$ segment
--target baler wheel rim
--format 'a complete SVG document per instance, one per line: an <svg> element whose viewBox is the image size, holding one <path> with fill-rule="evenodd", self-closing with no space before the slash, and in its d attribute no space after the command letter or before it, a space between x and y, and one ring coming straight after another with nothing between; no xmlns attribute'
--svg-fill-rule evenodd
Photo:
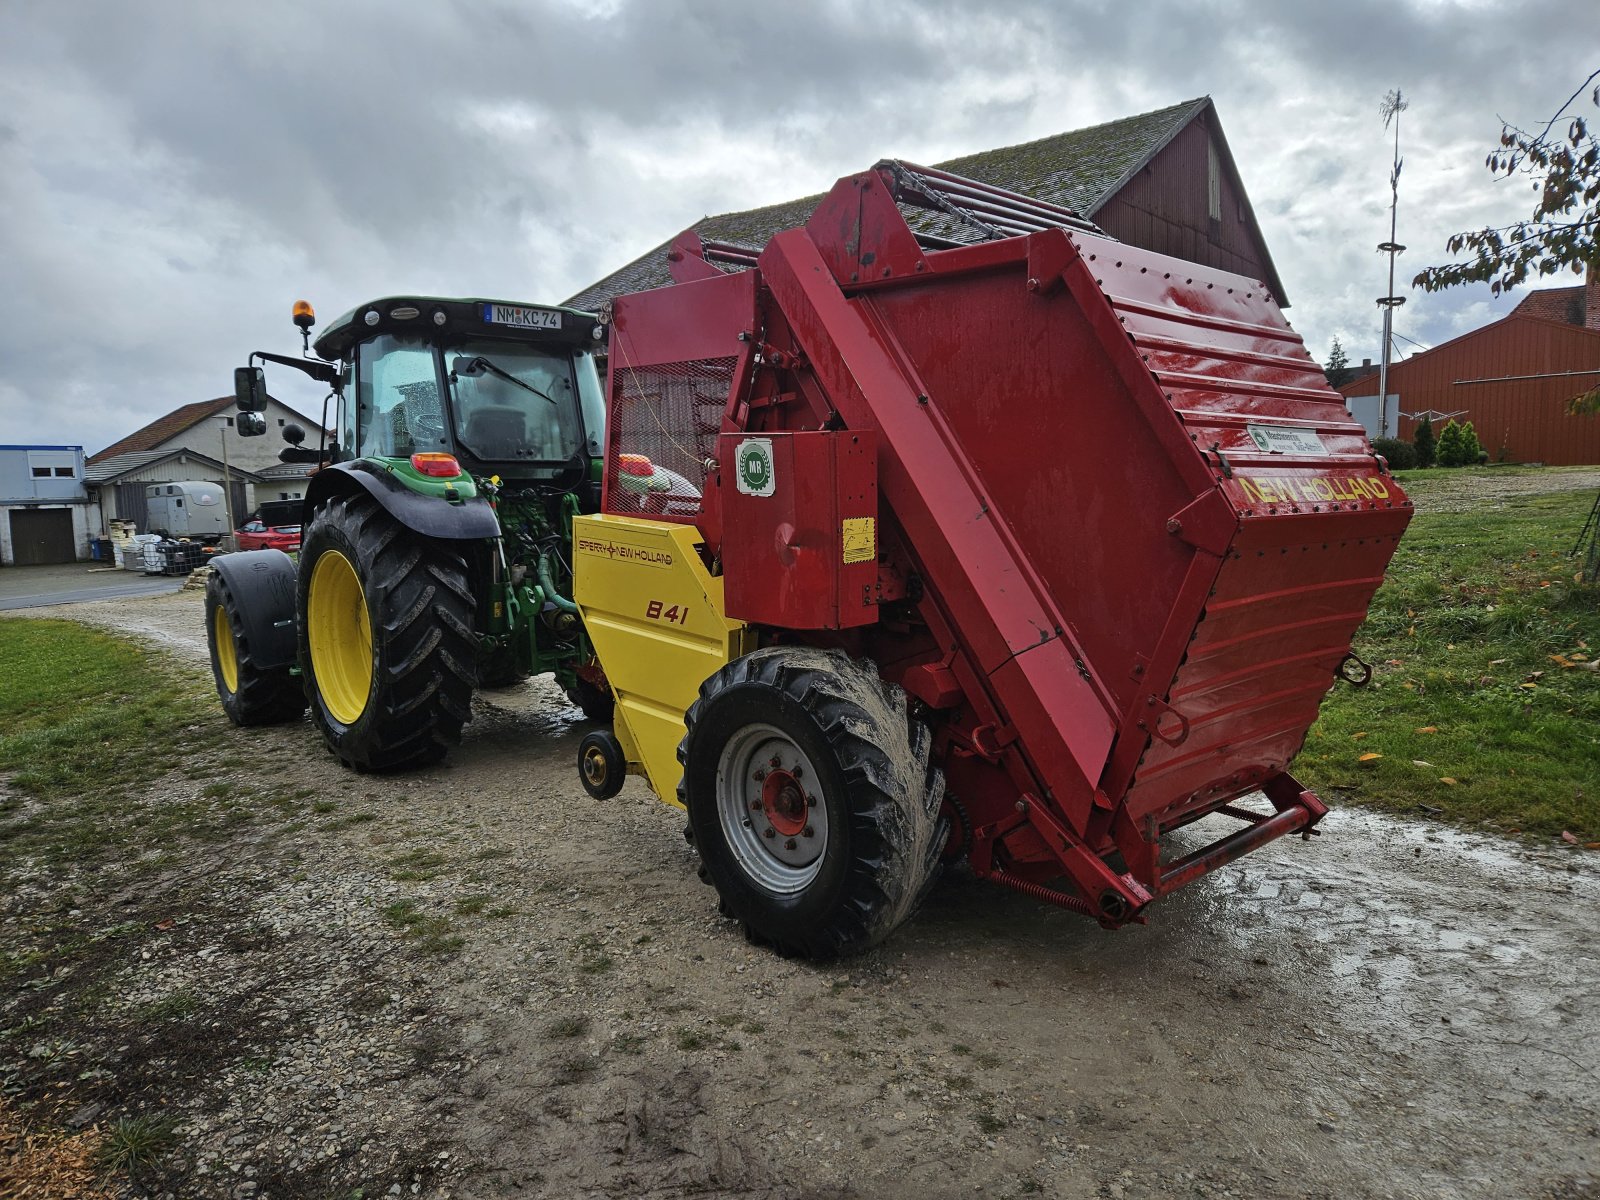
<svg viewBox="0 0 1600 1200"><path fill-rule="evenodd" d="M810 759L789 735L769 724L757 723L742 728L724 744L717 766L717 812L725 839L741 867L763 887L777 895L791 895L804 889L819 874L828 844L827 806L816 804L816 796L802 796L810 805L807 818L796 815L784 802L796 785L803 794L803 780L820 778Z"/></svg>

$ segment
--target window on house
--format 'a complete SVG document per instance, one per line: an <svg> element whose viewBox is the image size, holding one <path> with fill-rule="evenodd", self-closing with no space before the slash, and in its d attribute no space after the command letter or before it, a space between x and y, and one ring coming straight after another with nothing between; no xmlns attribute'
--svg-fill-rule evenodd
<svg viewBox="0 0 1600 1200"><path fill-rule="evenodd" d="M228 417L226 420L226 425L230 428L234 426L234 418Z"/></svg>
<svg viewBox="0 0 1600 1200"><path fill-rule="evenodd" d="M48 467L31 467L31 473L33 478L49 478L52 470Z"/></svg>
<svg viewBox="0 0 1600 1200"><path fill-rule="evenodd" d="M74 469L70 467L57 467L53 469L55 477L70 478L74 478Z"/></svg>
<svg viewBox="0 0 1600 1200"><path fill-rule="evenodd" d="M1215 143L1208 141L1207 159L1208 213L1212 220L1220 221L1222 212L1221 197L1220 163Z"/></svg>
<svg viewBox="0 0 1600 1200"><path fill-rule="evenodd" d="M281 427L285 426L286 422L286 418L279 418L277 421L278 426Z"/></svg>

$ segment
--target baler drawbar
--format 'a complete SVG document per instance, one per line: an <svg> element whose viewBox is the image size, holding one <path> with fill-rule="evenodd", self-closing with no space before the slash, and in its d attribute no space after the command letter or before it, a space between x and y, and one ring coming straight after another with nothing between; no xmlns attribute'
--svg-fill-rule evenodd
<svg viewBox="0 0 1600 1200"><path fill-rule="evenodd" d="M614 301L601 513L574 520L575 597L617 703L614 744L588 745L585 775L631 769L689 809L690 835L727 907L758 935L805 954L843 953L880 939L913 909L939 858L967 857L977 875L1115 925L1141 918L1149 902L1282 835L1313 832L1327 808L1286 771L1338 678L1363 681L1351 644L1412 509L1263 283L1118 243L1069 210L932 169L889 160L837 183L804 227L779 233L761 250L679 237L670 253L676 284ZM1163 862L1165 836L1210 815L1238 822L1221 839ZM1240 801L1260 792L1271 811Z"/></svg>

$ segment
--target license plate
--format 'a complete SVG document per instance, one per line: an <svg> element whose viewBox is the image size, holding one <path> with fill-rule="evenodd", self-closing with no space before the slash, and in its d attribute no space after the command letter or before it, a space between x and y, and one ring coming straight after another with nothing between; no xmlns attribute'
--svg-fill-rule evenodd
<svg viewBox="0 0 1600 1200"><path fill-rule="evenodd" d="M561 330L561 312L549 310L493 304L485 304L484 309L485 322L522 328L544 330Z"/></svg>

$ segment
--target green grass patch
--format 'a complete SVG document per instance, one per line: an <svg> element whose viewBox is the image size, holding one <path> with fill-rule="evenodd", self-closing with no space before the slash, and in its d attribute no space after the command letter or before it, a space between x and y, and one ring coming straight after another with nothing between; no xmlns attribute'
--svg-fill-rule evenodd
<svg viewBox="0 0 1600 1200"><path fill-rule="evenodd" d="M163 868L164 862L148 853L185 841L218 841L265 810L247 790L210 788L202 795L167 794L158 804L138 803L163 771L202 762L216 753L233 731L199 676L147 654L141 647L69 621L0 619L0 743L0 773L9 774L6 799L0 801L0 884L31 862L88 868L116 859L135 871Z"/></svg>
<svg viewBox="0 0 1600 1200"><path fill-rule="evenodd" d="M441 873L440 868L449 861L448 856L437 851L419 847L405 852L391 859L391 878L400 881L427 881L438 877Z"/></svg>
<svg viewBox="0 0 1600 1200"><path fill-rule="evenodd" d="M1585 666L1600 656L1600 590L1575 581L1578 564L1568 553L1595 498L1590 491L1511 497L1495 507L1467 513L1420 514L1413 520L1356 639L1356 649L1375 666L1372 685L1361 689L1340 685L1327 697L1294 770L1305 783L1337 800L1422 813L1511 832L1556 836L1567 830L1583 842L1600 840L1600 673Z"/></svg>
<svg viewBox="0 0 1600 1200"><path fill-rule="evenodd" d="M0 622L0 709L0 771L16 773L9 784L14 790L45 799L115 794L147 779L150 748L175 742L187 734L191 742L200 742L206 732L218 732L220 711L206 706L193 683L136 645L69 621L8 619Z"/></svg>
<svg viewBox="0 0 1600 1200"><path fill-rule="evenodd" d="M179 989L148 1005L140 1012L144 1019L162 1021L178 1021L185 1020L195 1015L200 1009L200 1000L196 993L188 989Z"/></svg>
<svg viewBox="0 0 1600 1200"><path fill-rule="evenodd" d="M165 1117L141 1116L119 1118L106 1131L100 1155L104 1167L112 1171L121 1171L136 1177L142 1169L151 1166L177 1142L173 1121Z"/></svg>
<svg viewBox="0 0 1600 1200"><path fill-rule="evenodd" d="M416 901L407 899L388 904L382 911L383 919L425 953L444 954L456 951L465 943L465 938L454 932L449 918L424 912Z"/></svg>

